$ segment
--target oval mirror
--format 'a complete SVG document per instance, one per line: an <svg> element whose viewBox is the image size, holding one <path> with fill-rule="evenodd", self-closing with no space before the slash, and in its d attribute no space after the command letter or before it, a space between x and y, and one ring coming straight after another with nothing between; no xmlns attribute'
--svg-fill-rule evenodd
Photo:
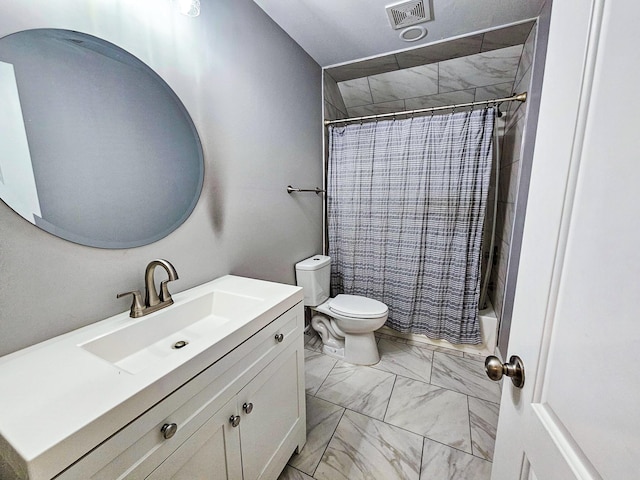
<svg viewBox="0 0 640 480"><path fill-rule="evenodd" d="M193 210L201 192L204 173L203 153L196 129L184 106L168 85L142 61L115 45L90 35L59 29L38 29L18 32L0 39L0 185L0 198L17 213L35 225L53 234L76 243L103 248L129 248L148 244L163 238L183 223Z"/></svg>

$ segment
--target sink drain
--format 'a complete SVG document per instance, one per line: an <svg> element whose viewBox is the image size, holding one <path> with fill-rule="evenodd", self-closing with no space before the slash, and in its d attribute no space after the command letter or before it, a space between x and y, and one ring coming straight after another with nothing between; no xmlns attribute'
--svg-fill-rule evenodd
<svg viewBox="0 0 640 480"><path fill-rule="evenodd" d="M182 341L182 340L175 343L172 348L175 349L180 349L186 346L189 343L186 341Z"/></svg>

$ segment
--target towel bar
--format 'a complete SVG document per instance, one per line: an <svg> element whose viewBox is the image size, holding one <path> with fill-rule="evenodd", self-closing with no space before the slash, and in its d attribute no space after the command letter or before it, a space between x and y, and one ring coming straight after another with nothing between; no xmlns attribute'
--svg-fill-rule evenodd
<svg viewBox="0 0 640 480"><path fill-rule="evenodd" d="M296 188L289 185L287 188L287 193L292 194L290 193L297 192L315 192L316 194L325 193L325 190L318 187L316 187L312 189L308 189Z"/></svg>

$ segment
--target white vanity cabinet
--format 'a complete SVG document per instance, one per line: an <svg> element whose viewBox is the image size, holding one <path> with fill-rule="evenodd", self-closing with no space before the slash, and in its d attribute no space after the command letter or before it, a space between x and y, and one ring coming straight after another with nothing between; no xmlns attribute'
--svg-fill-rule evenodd
<svg viewBox="0 0 640 480"><path fill-rule="evenodd" d="M150 480L163 480L167 479L178 480L207 479L242 479L242 466L239 431L230 425L229 419L237 414L235 398L217 412L187 440L181 445L159 466L146 478Z"/></svg>
<svg viewBox="0 0 640 480"><path fill-rule="evenodd" d="M243 319L220 322L225 332L216 331L216 344L195 350L201 337L192 337L188 347L165 355L167 366L160 365L135 373L128 373L88 354L81 349L89 337L95 339L96 331L81 332L52 343L57 348L74 348L72 360L83 359L82 372L94 383L80 382L72 393L74 405L62 413L56 403L58 394L51 403L39 402L36 408L6 401L11 410L24 416L10 423L11 416L0 416L0 455L16 471L15 478L39 480L200 479L275 480L284 468L289 457L304 446L306 435L303 338L304 314L301 288L229 276L194 289L186 304L216 288L226 290L221 299L228 300L228 291L247 287L253 294L246 294L253 309ZM0 380L17 374L51 353L45 345L0 362ZM24 445L31 448L32 430L46 418L53 418L58 427L44 431L47 448L39 447L39 455L26 455ZM90 409L110 395L115 398L100 413L93 414ZM75 371L58 377L66 383L63 393L75 386L72 376ZM142 388L135 384L137 395L125 394L125 388L137 380L147 382ZM129 327L131 320L117 318L112 325ZM99 338L113 333L113 326L98 331ZM189 326L178 334L181 338L191 331ZM65 418L51 417L52 412L59 412ZM90 421L80 418L84 408ZM186 360L180 364L178 355L185 355ZM67 428L69 433L58 433L61 427ZM73 421L82 427L67 425ZM41 417L32 419L35 411ZM17 400L28 397L15 395Z"/></svg>
<svg viewBox="0 0 640 480"><path fill-rule="evenodd" d="M111 438L56 478L60 480L82 479L101 480L132 479L236 479L241 480L276 479L293 452L305 442L304 360L302 335L304 324L303 306L299 304L265 327ZM175 428L175 434L165 439L164 431Z"/></svg>
<svg viewBox="0 0 640 480"><path fill-rule="evenodd" d="M300 421L297 388L298 361L296 349L288 348L255 377L238 395L219 410L197 431L146 478L150 480L237 479L252 480L277 478L297 444L296 429Z"/></svg>

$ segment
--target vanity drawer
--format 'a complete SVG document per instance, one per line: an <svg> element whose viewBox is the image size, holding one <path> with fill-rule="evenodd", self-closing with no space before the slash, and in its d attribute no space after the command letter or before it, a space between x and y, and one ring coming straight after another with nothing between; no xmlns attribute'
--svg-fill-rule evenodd
<svg viewBox="0 0 640 480"><path fill-rule="evenodd" d="M298 304L256 333L216 362L98 446L58 476L58 480L78 479L111 480L127 478L144 478L196 431L214 414L223 407L269 363L290 345L298 342L302 349L302 332L304 324L304 314L302 305ZM177 425L176 434L165 440L162 430L163 425Z"/></svg>

